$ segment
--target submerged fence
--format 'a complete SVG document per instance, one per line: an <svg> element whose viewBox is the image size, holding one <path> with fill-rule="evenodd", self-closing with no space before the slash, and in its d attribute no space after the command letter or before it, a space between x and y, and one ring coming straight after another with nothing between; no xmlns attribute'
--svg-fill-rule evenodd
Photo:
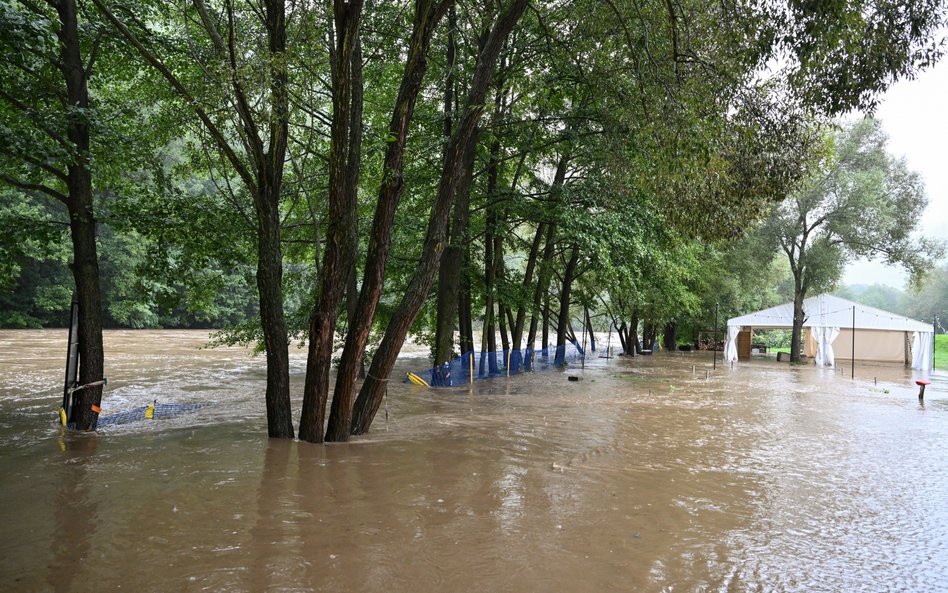
<svg viewBox="0 0 948 593"><path fill-rule="evenodd" d="M569 343L562 347L549 346L540 350L530 348L484 352L468 352L451 361L418 373L410 373L403 382L424 384L433 387L449 387L468 384L481 380L530 372L540 372L571 364L578 364L583 362L583 349L575 344ZM586 360L595 355L595 350L586 353ZM419 383L418 378L424 383Z"/></svg>
<svg viewBox="0 0 948 593"><path fill-rule="evenodd" d="M161 418L168 417L197 410L207 406L209 404L161 404L156 402L152 404L143 406L130 410L107 415L99 418L97 424L99 428L106 426L112 425L129 423L147 419Z"/></svg>

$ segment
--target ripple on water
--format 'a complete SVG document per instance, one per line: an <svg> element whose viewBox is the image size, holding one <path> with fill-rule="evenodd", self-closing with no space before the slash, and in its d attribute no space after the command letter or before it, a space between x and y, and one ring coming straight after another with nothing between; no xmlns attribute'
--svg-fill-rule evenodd
<svg viewBox="0 0 948 593"><path fill-rule="evenodd" d="M938 378L919 407L910 372L880 368L877 386L870 367L855 382L832 373L759 361L711 371L704 353L593 361L576 383L555 372L478 382L474 386L433 391L393 382L372 433L349 445L319 446L266 439L264 361L239 348L196 350L207 338L202 332L128 332L109 332L108 411L152 402L214 404L193 414L108 428L97 435L62 434L50 421L59 397L62 332L0 332L0 501L0 519L9 536L0 542L0 582L4 591L64 590L393 591L553 590L564 591L935 591L948 589L948 514L942 502L948 481L948 397ZM291 374L294 410L298 411L305 353L294 350ZM395 374L420 367L416 359L400 361Z"/></svg>

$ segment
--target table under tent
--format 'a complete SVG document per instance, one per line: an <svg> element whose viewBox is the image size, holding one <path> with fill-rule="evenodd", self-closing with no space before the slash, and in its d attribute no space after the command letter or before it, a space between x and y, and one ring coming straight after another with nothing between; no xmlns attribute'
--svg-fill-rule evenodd
<svg viewBox="0 0 948 593"><path fill-rule="evenodd" d="M924 323L896 314L827 294L804 299L803 347L804 355L813 359L818 366L835 366L835 360L899 363L916 369L931 370L933 362L933 325ZM728 319L724 358L727 362L750 359L753 330L778 329L793 329L793 302Z"/></svg>

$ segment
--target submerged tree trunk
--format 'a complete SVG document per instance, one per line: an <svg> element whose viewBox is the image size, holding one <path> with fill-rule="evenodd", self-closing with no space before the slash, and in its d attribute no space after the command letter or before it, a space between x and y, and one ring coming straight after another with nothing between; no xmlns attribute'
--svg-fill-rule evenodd
<svg viewBox="0 0 948 593"><path fill-rule="evenodd" d="M791 338L790 362L795 363L801 362L802 354L802 346L803 324L805 321L805 312L803 308L803 303L806 297L806 287L801 278L802 274L797 270L794 270L794 311Z"/></svg>
<svg viewBox="0 0 948 593"><path fill-rule="evenodd" d="M543 356L545 359L549 357L549 331L550 309L550 295L548 291L544 296L544 299L542 311L542 347L544 352Z"/></svg>
<svg viewBox="0 0 948 593"><path fill-rule="evenodd" d="M257 284L259 296L261 325L263 330L267 364L266 406L267 410L268 436L275 438L293 438L293 431L289 392L288 340L283 307L282 278L282 250L280 242L279 198L275 188L266 188L258 198L258 251Z"/></svg>
<svg viewBox="0 0 948 593"><path fill-rule="evenodd" d="M352 427L352 433L360 434L367 431L381 403L387 379L410 326L424 302L436 275L442 254L452 198L461 173L465 150L474 150L470 143L475 128L482 114L484 100L494 73L494 67L502 45L520 18L527 4L528 0L512 0L496 21L480 53L463 114L446 149L438 191L430 215L421 258L406 291L387 328L358 397Z"/></svg>
<svg viewBox="0 0 948 593"><path fill-rule="evenodd" d="M90 129L82 114L68 119L67 138L77 157L68 167L66 174L67 197L65 201L69 213L73 256L71 268L75 282L78 305L78 346L80 363L78 381L80 386L101 381L104 377L104 353L102 335L103 320L100 283L96 244L96 221L93 208L92 177L88 168L90 143ZM74 0L61 0L55 4L61 24L57 32L61 45L61 70L64 78L67 104L80 110L89 109L88 78L81 55L77 6ZM94 430L99 414L92 408L101 404L102 385L75 390L70 421L80 430Z"/></svg>
<svg viewBox="0 0 948 593"><path fill-rule="evenodd" d="M596 340L595 335L592 324L592 320L589 314L588 307L584 307L584 313L586 330L589 337L589 343L591 351L596 351Z"/></svg>
<svg viewBox="0 0 948 593"><path fill-rule="evenodd" d="M623 351L623 354L630 354L630 341L627 330L627 325L625 321L623 321L620 326L616 326L614 321L613 323L618 335L620 341L620 345Z"/></svg>
<svg viewBox="0 0 948 593"><path fill-rule="evenodd" d="M663 332L663 346L666 351L675 351L677 348L677 323L674 321L670 321L665 324Z"/></svg>
<svg viewBox="0 0 948 593"><path fill-rule="evenodd" d="M527 346L532 350L535 346L538 326L543 313L543 306L544 296L548 293L554 249L555 225L551 223L540 226L545 226L544 247L537 281L533 297L530 325L527 337ZM541 349L546 347L546 327L544 323L543 342Z"/></svg>
<svg viewBox="0 0 948 593"><path fill-rule="evenodd" d="M570 325L569 313L571 288L579 258L579 246L573 245L571 249L571 254L564 273L561 291L560 302L560 307L557 325L557 333L556 352L554 362L555 366L561 366L565 364L565 346L568 334L569 333L567 329Z"/></svg>
<svg viewBox="0 0 948 593"><path fill-rule="evenodd" d="M262 0L262 9L254 12L266 29L268 58L265 62L269 96L256 93L252 101L244 86L243 77L235 75L241 68L234 43L236 28L232 11L228 11L226 35L221 35L217 27L223 23L213 21L201 2L195 2L200 18L194 21L205 29L207 42L218 60L228 65L231 75L222 88L239 121L233 129L240 138L233 140L215 123L217 118L209 114L186 85L158 55L151 44L146 44L100 0L92 0L99 10L152 68L166 80L173 91L193 112L252 197L257 219L257 279L261 322L268 366L266 396L268 432L270 437L293 438L290 408L288 366L288 340L283 308L279 207L288 136L289 109L288 90L288 68L286 56L286 17L285 0Z"/></svg>
<svg viewBox="0 0 948 593"><path fill-rule="evenodd" d="M362 81L357 79L358 67L354 69L362 2L355 0L349 3L335 2L334 13L336 41L331 56L332 98L333 107L329 157L328 224L321 279L316 301L310 320L307 366L299 433L299 439L314 442L322 442L336 324L342 300L354 263L358 238L356 192L352 188L356 180L350 177L358 172L359 162L350 162L350 149L353 131L352 112L359 110L354 105L354 98L361 94L353 88ZM336 408L346 404L334 396L332 407L335 415Z"/></svg>
<svg viewBox="0 0 948 593"><path fill-rule="evenodd" d="M630 320L629 333L632 348L629 354L633 356L641 353L641 345L638 332L639 321L639 317L637 312L634 309Z"/></svg>
<svg viewBox="0 0 948 593"><path fill-rule="evenodd" d="M469 151L465 156L464 173L455 194L453 215L449 229L449 244L445 251L439 272L437 298L434 355L434 367L439 367L453 358L455 326L460 294L462 251L467 230L467 222L469 211L469 190L473 175L474 151ZM450 141L453 125L454 87L454 72L456 49L455 43L456 13L453 5L449 12L446 57L446 67L448 74L445 82L444 103L444 124L443 131L446 141Z"/></svg>
<svg viewBox="0 0 948 593"><path fill-rule="evenodd" d="M355 386L358 374L358 364L364 353L383 287L385 266L390 249L394 218L403 187L404 154L415 104L427 67L427 58L434 30L450 4L446 1L418 0L415 6L414 24L405 67L388 134L394 141L388 142L383 167L384 174L377 201L369 243L364 275L356 315L349 328L335 383L334 402L338 399L339 405L334 405L327 436L334 441L347 441L351 432ZM370 368L366 375L366 382L372 382L372 376L379 377Z"/></svg>

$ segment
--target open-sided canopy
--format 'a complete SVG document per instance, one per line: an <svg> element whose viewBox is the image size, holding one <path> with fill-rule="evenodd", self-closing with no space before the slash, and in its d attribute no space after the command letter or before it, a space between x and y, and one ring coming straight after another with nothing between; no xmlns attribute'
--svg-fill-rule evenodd
<svg viewBox="0 0 948 593"><path fill-rule="evenodd" d="M817 344L817 364L833 364L832 343L839 334L840 329L853 328L857 330L875 330L887 332L912 332L912 368L930 369L931 360L930 356L933 332L933 325L920 322L910 318L828 294L822 294L804 300L803 307L805 316L803 327L809 329ZM725 360L737 360L736 340L742 326L757 329L790 329L793 324L793 302L729 319L725 355Z"/></svg>

